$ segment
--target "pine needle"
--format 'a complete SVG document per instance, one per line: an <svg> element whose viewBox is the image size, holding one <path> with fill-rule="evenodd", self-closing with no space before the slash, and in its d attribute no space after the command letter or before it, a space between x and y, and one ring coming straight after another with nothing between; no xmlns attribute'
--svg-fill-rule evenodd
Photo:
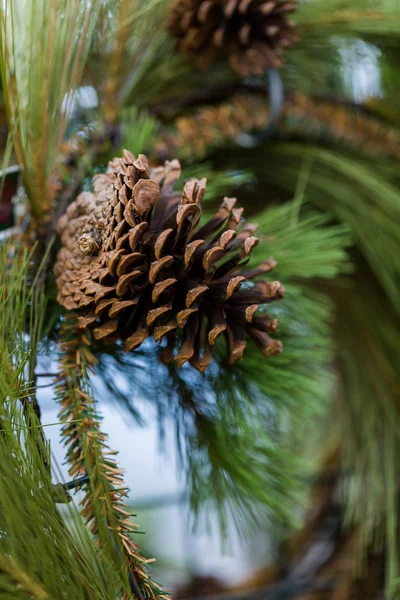
<svg viewBox="0 0 400 600"><path fill-rule="evenodd" d="M340 380L333 408L334 419L329 415L329 429L339 432L344 469L353 475L345 480L345 488L347 492L347 524L356 525L360 531L360 551L364 552L373 547L383 547L386 560L386 591L389 597L396 597L400 590L398 516L398 481L399 473L397 457L400 451L399 405L400 393L399 349L400 345L400 320L368 268L360 261L358 271L351 281L340 280L327 288L335 304L336 314L334 329L339 350L337 360Z"/></svg>
<svg viewBox="0 0 400 600"><path fill-rule="evenodd" d="M28 194L34 216L41 217L52 201L56 190L56 171L58 166L59 154L74 91L78 85L89 48L100 0L4 0L0 6L1 57L0 68L10 129L13 135L14 147L22 172L25 188Z"/></svg>
<svg viewBox="0 0 400 600"><path fill-rule="evenodd" d="M365 0L354 0L351 5L345 0L332 0L328 3L322 0L314 0L309 3L302 3L299 10L294 15L294 19L298 25L303 36L305 45L318 37L327 39L331 35L362 37L367 36L385 36L399 39L400 7L394 5L390 6L383 0L377 0L372 8Z"/></svg>
<svg viewBox="0 0 400 600"><path fill-rule="evenodd" d="M20 590L30 598L41 600L47 600L48 595L42 587L31 579L23 570L21 570L15 560L11 557L0 554L0 573L5 573L18 591Z"/></svg>
<svg viewBox="0 0 400 600"><path fill-rule="evenodd" d="M354 155L336 152L330 149L306 144L280 142L263 149L262 159L255 159L253 167L263 181L265 177L264 163L269 161L268 184L270 188L288 196L296 183L303 159L308 156L314 156L313 169L310 174L307 189L307 198L310 203L336 217L339 222L346 223L350 228L353 237L378 280L395 306L399 306L400 298L398 282L400 275L400 259L398 251L399 239L399 230L397 223L400 219L400 198L396 178L396 169L392 170L389 164L377 159L364 159Z"/></svg>
<svg viewBox="0 0 400 600"><path fill-rule="evenodd" d="M149 115L147 111L138 109L135 105L126 109L121 112L122 143L120 151L122 155L124 149L128 148L134 155L138 155L139 153L146 154L152 146L156 132L156 128L157 124L155 119Z"/></svg>
<svg viewBox="0 0 400 600"><path fill-rule="evenodd" d="M33 392L30 376L37 352L44 312L44 302L35 292L30 271L30 255L17 246L13 248L13 261L9 261L10 246L4 244L0 249L0 504L2 534L0 541L0 597L26 600L30 598L56 598L65 597L83 600L89 597L95 600L114 600L115 575L97 559L87 531L79 524L76 512L72 507L68 512L75 527L77 539L73 538L63 522L55 506L52 491L49 448L44 438L31 433L43 430L30 402Z"/></svg>
<svg viewBox="0 0 400 600"><path fill-rule="evenodd" d="M382 49L386 53L391 50L393 55L392 65L395 66L400 42L400 12L398 3L389 3L384 0L377 0L372 3L362 0L356 0L350 4L345 0L313 0L309 2L301 2L299 8L293 16L302 39L293 47L287 50L286 59L287 68L283 70L283 77L292 89L301 89L306 93L311 92L325 94L328 89L345 95L346 91L341 81L341 71L343 66L341 51L346 43L361 41L365 44L371 45L372 50L381 56Z"/></svg>
<svg viewBox="0 0 400 600"><path fill-rule="evenodd" d="M120 110L127 104L126 100L136 86L136 81L147 68L163 37L162 27L163 23L162 15L166 4L166 0L152 0L144 4L139 0L105 0L100 15L98 33L90 66L95 85L104 100L101 107L105 121L109 123L115 123L119 116Z"/></svg>

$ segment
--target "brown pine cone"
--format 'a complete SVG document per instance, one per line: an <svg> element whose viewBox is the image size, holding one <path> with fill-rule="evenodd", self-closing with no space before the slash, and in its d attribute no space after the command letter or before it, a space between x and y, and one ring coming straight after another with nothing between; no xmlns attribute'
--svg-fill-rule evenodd
<svg viewBox="0 0 400 600"><path fill-rule="evenodd" d="M112 161L106 174L94 176L93 184L94 192L82 192L57 223L62 243L55 268L59 303L68 310L77 310L80 327L92 326L95 339L111 343L122 340L125 351L135 350L150 335L157 341L166 338L167 344L162 351L163 363L171 360L178 341L180 347L175 359L180 366L188 361L201 372L209 365L216 340L223 333L226 338L230 363L241 359L246 345L246 334L254 339L266 356L281 352L281 343L268 335L277 329L277 321L266 315L254 316L260 305L282 298L284 289L279 282L260 281L254 284L245 281L270 271L276 264L272 257L256 268L246 271L242 270L259 239L253 236L256 226L241 223L242 209L235 208L236 198L224 198L217 215L198 228L206 180L190 180L184 187L183 194L174 192L174 186L180 175L179 161L166 162L164 167L150 169L147 158L140 154L138 160L126 150L123 158Z"/></svg>
<svg viewBox="0 0 400 600"><path fill-rule="evenodd" d="M293 44L299 37L292 22L288 19L288 15L297 9L297 0L172 0L167 26L169 33L178 40L178 47L181 52L191 57L200 68L206 68L223 54L228 57L231 67L243 77L251 74L262 75L266 68L282 66L281 54L283 50Z"/></svg>

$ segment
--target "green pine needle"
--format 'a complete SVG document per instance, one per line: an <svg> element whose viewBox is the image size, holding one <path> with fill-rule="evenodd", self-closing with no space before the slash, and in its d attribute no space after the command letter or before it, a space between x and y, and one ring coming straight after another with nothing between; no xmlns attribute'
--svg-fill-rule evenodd
<svg viewBox="0 0 400 600"><path fill-rule="evenodd" d="M266 160L271 164L268 173L268 185L274 189L289 195L297 181L303 158L312 156L314 160L307 187L307 197L310 203L336 218L339 223L347 224L354 239L381 285L396 307L400 302L398 281L400 276L400 256L398 252L399 230L397 223L400 219L400 193L397 186L396 174L389 164L377 159L367 159L334 151L330 149L283 142L274 144L270 151L266 148L257 170L255 162L252 167L259 172L261 179L265 177L262 167Z"/></svg>
<svg viewBox="0 0 400 600"><path fill-rule="evenodd" d="M13 137L15 153L22 169L24 185L29 197L34 216L41 217L54 196L59 153L74 92L78 85L86 59L101 0L5 0L0 5L0 34L1 44L0 69L8 120Z"/></svg>
<svg viewBox="0 0 400 600"><path fill-rule="evenodd" d="M44 299L35 293L30 270L31 256L16 246L1 245L0 250L0 461L1 466L0 489L1 538L0 543L0 594L2 598L59 598L64 597L80 599L114 600L115 574L106 564L101 564L95 553L94 545L72 504L67 510L75 532L73 536L66 527L54 503L50 474L47 466L50 461L48 445L38 445L35 432L40 426L29 402L32 397L25 394L32 389L31 375L37 352L44 312ZM45 453L47 461L42 461Z"/></svg>

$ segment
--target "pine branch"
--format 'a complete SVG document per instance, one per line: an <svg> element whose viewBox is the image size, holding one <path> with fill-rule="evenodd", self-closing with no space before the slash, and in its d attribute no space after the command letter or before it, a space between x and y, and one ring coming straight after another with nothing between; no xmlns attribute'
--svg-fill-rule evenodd
<svg viewBox="0 0 400 600"><path fill-rule="evenodd" d="M375 547L382 547L382 559L385 564L387 597L396 597L400 590L398 554L399 550L398 516L399 512L399 469L397 457L400 449L399 421L400 377L399 359L400 337L400 320L397 307L392 307L388 298L363 260L357 257L358 269L351 282L340 280L333 286L328 286L327 290L335 303L336 315L334 330L339 350L336 360L336 367L340 375L340 384L333 408L335 414L334 429L339 435L343 464L354 471L353 477L348 480L345 487L347 506L346 521L359 529L358 546L364 557ZM332 421L325 426L332 429Z"/></svg>
<svg viewBox="0 0 400 600"><path fill-rule="evenodd" d="M168 598L159 585L152 581L147 570L147 565L150 561L141 556L138 545L133 541L132 536L137 526L131 522L131 512L126 506L123 499L127 497L127 489L123 486L122 471L114 459L116 453L108 448L106 435L100 429L100 417L97 412L94 401L89 392L87 370L92 368L95 360L88 347L88 341L84 334L80 332L73 317L69 317L62 327L61 336L61 346L62 354L57 388L57 398L60 405L60 419L63 423L62 434L68 449L67 456L70 466L70 475L76 478L88 475L90 483L85 489L82 514L96 539L101 556L106 556L115 562L119 572L124 563L127 569L122 574L125 586L139 599Z"/></svg>
<svg viewBox="0 0 400 600"><path fill-rule="evenodd" d="M282 130L282 137L300 136L304 139L315 140L321 140L330 145L335 144L351 147L367 155L375 156L379 155L400 160L400 135L398 130L384 124L379 120L368 115L363 110L363 105L355 106L350 103L340 103L321 98L315 99L299 93L294 93L286 102L284 110L284 124Z"/></svg>
<svg viewBox="0 0 400 600"><path fill-rule="evenodd" d="M104 101L100 107L105 123L114 124L118 121L121 110L129 104L128 97L133 97L135 106L140 104L140 94L146 95L152 87L147 79L151 74L153 61L158 68L170 63L170 53L166 52L165 40L166 36L162 29L164 19L163 12L168 0L152 0L144 4L139 0L105 0L100 13L99 24L88 66L88 75ZM165 85L165 78L157 78L156 86ZM142 85L141 78L145 79ZM171 73L173 80L175 74Z"/></svg>
<svg viewBox="0 0 400 600"><path fill-rule="evenodd" d="M93 560L94 552L87 532L80 529L72 507L67 511L79 534L79 541L85 544L84 553L75 540L56 509L49 466L48 446L32 406L31 397L36 391L32 384L31 374L35 361L44 312L44 302L33 303L34 294L30 271L31 255L17 246L11 264L7 266L9 246L0 247L0 357L0 422L1 426L0 443L0 505L1 521L0 552L0 587L4 584L11 597L20 598L23 592L17 593L13 580L22 591L25 585L27 592L22 597L41 597L40 586L53 598L64 596L83 600L88 597L100 600L109 600L108 588L109 584L99 579L100 565ZM106 564L102 568L109 582L116 580Z"/></svg>
<svg viewBox="0 0 400 600"><path fill-rule="evenodd" d="M377 155L400 159L400 134L395 128L383 124L380 120L369 115L361 105L322 98L314 99L302 93L288 93L282 109L279 137L283 139L298 138L308 141L321 141L329 144L353 148L367 155ZM240 145L240 138L244 133L253 131L262 132L268 123L269 108L267 95L254 88L250 94L237 93L228 101L212 106L203 106L191 113L177 118L172 126L164 127L154 145L156 154L163 157L179 156L187 160L200 159L214 149L233 142Z"/></svg>

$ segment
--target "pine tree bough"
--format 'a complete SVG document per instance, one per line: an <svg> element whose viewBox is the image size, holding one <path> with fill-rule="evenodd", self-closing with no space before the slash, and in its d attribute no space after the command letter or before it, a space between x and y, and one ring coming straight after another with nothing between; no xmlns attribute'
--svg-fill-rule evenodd
<svg viewBox="0 0 400 600"><path fill-rule="evenodd" d="M83 507L82 514L96 540L100 555L116 561L116 571L120 572L122 564L126 564L129 587L138 600L166 600L170 597L151 578L146 565L152 560L147 560L141 555L138 545L131 538L138 526L131 521L132 510L125 505L124 501L128 494L122 475L123 471L115 460L116 453L108 447L108 436L102 432L100 426L101 418L98 413L88 385L88 371L96 361L89 349L89 340L77 325L75 314L65 320L60 331L61 345L61 356L59 374L56 389L56 395L60 408L59 420L63 423L62 434L67 450L67 459L70 466L69 473L74 479L88 476L89 481L81 503Z"/></svg>
<svg viewBox="0 0 400 600"><path fill-rule="evenodd" d="M252 269L243 270L258 239L254 236L257 226L242 223L242 209L235 207L236 198L225 198L215 216L199 228L201 204L205 191L206 180L191 180L185 184L183 193L174 192L174 186L180 175L179 161L166 162L165 166L151 169L144 154L137 159L126 150L123 158L112 161L106 174L96 175L93 182L94 192L84 192L71 204L58 224L62 245L55 268L58 288L58 302L67 309L77 311L79 327L91 327L95 339L108 343L122 342L125 351L132 351L151 335L157 341L167 340L159 356L165 364L174 358L179 367L188 362L202 373L211 361L215 343L220 334L225 336L228 349L228 361L232 363L242 358L248 337L252 338L267 357L281 352L282 344L269 335L275 333L279 322L260 310L260 306L282 298L284 291L281 283L263 280L254 283L250 280L272 270L277 264L271 257Z"/></svg>
<svg viewBox="0 0 400 600"><path fill-rule="evenodd" d="M307 140L321 140L326 143L343 145L370 154L377 154L400 160L400 136L394 128L386 125L366 113L362 104L356 105L357 109L350 104L326 98L315 99L298 92L291 92L285 99L282 109L282 116L280 124L280 139L300 138ZM173 123L161 129L158 137L153 144L153 155L160 158L173 154L183 159L204 158L209 151L240 139L241 133L264 130L269 117L268 99L264 92L238 93L227 101L209 106L205 105L190 113L177 117Z"/></svg>
<svg viewBox="0 0 400 600"><path fill-rule="evenodd" d="M178 40L178 49L193 59L199 67L207 68L222 55L227 57L232 68L242 76L247 76L251 74L262 75L266 68L282 66L282 51L299 39L294 23L289 20L288 16L297 9L297 0L173 0L167 24L168 32Z"/></svg>

